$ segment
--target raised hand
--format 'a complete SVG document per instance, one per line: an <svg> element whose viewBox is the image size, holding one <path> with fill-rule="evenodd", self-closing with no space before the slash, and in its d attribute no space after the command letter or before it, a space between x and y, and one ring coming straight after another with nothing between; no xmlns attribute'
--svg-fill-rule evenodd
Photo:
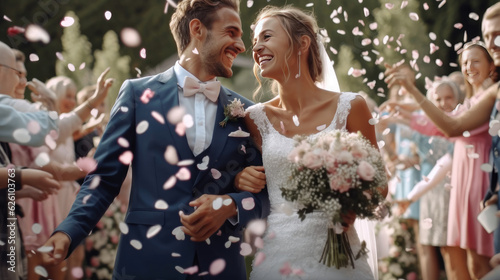
<svg viewBox="0 0 500 280"><path fill-rule="evenodd" d="M48 194L55 194L61 187L60 183L54 179L53 175L47 172L41 170L33 169L21 169L21 175L22 183L35 187L44 192Z"/></svg>
<svg viewBox="0 0 500 280"><path fill-rule="evenodd" d="M192 214L188 215L184 214L182 211L179 213L181 222L183 225L182 229L184 233L191 236L191 240L197 242L205 241L221 227L227 219L236 215L236 206L233 200L227 207L223 202L221 207L216 210L214 207L214 201L219 198L223 201L233 198L227 195L206 195L206 194L191 202L188 204L196 209Z"/></svg>
<svg viewBox="0 0 500 280"><path fill-rule="evenodd" d="M395 86L401 86L405 88L409 92L413 94L413 88L415 88L414 79L407 71L403 71L400 65L396 65L392 66L388 64L385 64L386 70L384 73L386 78L384 80L387 84L389 89Z"/></svg>
<svg viewBox="0 0 500 280"><path fill-rule="evenodd" d="M236 189L242 191L247 191L253 193L258 193L264 189L266 182L266 176L264 172L265 171L263 166L249 166L236 175L234 183Z"/></svg>
<svg viewBox="0 0 500 280"><path fill-rule="evenodd" d="M51 90L46 87L44 83L39 80L35 78L33 78L33 80L27 83L28 88L32 91L31 96L33 101L42 103L49 111L57 111L57 107L56 103L57 99L56 94Z"/></svg>
<svg viewBox="0 0 500 280"><path fill-rule="evenodd" d="M93 95L89 98L88 103L90 107L94 108L104 101L108 93L109 89L113 84L114 80L115 79L111 78L106 79L106 75L109 73L110 69L108 66L101 74L97 80L97 86L95 91Z"/></svg>

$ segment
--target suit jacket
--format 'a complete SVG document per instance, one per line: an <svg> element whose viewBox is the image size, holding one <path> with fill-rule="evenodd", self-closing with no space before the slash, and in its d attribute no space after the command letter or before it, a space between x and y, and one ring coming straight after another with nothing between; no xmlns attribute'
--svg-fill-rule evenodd
<svg viewBox="0 0 500 280"><path fill-rule="evenodd" d="M223 258L226 268L219 274L214 276L209 273L202 279L246 279L244 259L240 254L240 242L229 243L229 249L225 245L231 235L242 239L242 231L250 220L265 217L269 214L269 202L267 189L258 194L236 191L233 184L235 175L245 167L251 165L263 165L259 150L252 145L249 137L228 137L229 133L240 128L245 129L243 119L228 123L226 127L221 127L218 123L224 119L224 106L239 97L246 106L252 105L250 101L226 88L221 87L212 142L207 150L195 157L189 147L185 136L179 136L170 122L153 116L153 111L165 117L171 109L179 104L177 80L172 67L165 72L154 76L125 81L111 112L111 117L95 155L98 164L96 170L87 177L68 216L56 230L67 233L71 239L70 252L89 234L118 193L129 168L125 157L132 152L132 184L129 205L125 220L128 229L122 232L118 248L113 279L185 279L187 275L182 273L184 269L198 264L199 273L208 272L213 261ZM221 228L219 232L211 236L208 242L191 242L188 236L183 240L174 235L180 224L179 210L190 214L194 209L187 204L203 194L229 194L237 204L239 223L233 226L228 220ZM169 165L164 156L166 149L170 145L176 148L180 161L193 160L192 164L185 166ZM177 177L175 186L169 189L162 188L167 181L175 176L181 169L190 171L190 178ZM148 88L156 93L147 104L140 101L141 94ZM242 207L242 203L254 200L255 208L247 210ZM148 231L154 226L162 230L148 239ZM90 184L98 176L99 187L89 188ZM209 160L207 168L202 167L202 160L207 155ZM121 137L129 142L124 147L118 143ZM213 168L221 173L220 178L211 174ZM154 206L160 201L163 207ZM147 126L146 132L140 130Z"/></svg>
<svg viewBox="0 0 500 280"><path fill-rule="evenodd" d="M490 199L493 194L498 193L495 191L498 183L498 170L500 170L500 138L497 134L492 137L492 144L491 148L490 153L491 162L493 166L493 170L490 174L490 187L487 192L483 201ZM490 120L495 120L497 116L498 112L497 106L500 100L497 99L495 106L493 108L490 118ZM498 202L498 209L500 209L500 199ZM500 84L499 87L500 89Z"/></svg>

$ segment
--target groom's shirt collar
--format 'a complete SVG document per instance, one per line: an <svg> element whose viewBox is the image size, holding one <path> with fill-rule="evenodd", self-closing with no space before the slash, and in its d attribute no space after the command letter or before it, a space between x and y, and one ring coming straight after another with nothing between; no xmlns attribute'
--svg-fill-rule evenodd
<svg viewBox="0 0 500 280"><path fill-rule="evenodd" d="M200 81L200 80L184 68L180 65L179 61L176 61L175 65L174 66L174 70L178 83L178 85L182 88L184 88L184 83L185 77L190 77L196 80L196 81ZM209 81L216 81L216 78L213 79Z"/></svg>

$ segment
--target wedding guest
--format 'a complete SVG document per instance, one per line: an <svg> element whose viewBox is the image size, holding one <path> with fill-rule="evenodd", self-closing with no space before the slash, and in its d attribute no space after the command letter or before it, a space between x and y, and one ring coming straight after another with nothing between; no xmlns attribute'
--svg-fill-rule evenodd
<svg viewBox="0 0 500 280"><path fill-rule="evenodd" d="M203 273L203 279L246 279L244 261L240 251L240 240L243 229L250 220L265 217L270 209L266 191L255 195L248 192L235 192L234 177L245 166L263 164L258 150L251 145L248 138L230 137L229 133L247 128L241 118L224 124L224 107L236 103L235 97L248 107L252 102L222 86L215 77L231 77L233 61L244 49L238 0L185 0L180 2L169 23L176 42L180 59L173 67L158 75L125 81L111 113L111 117L95 154L97 167L86 179L69 214L46 243L55 249L46 255L46 265L61 263L91 231L118 194L129 167L132 167L132 183L129 205L125 221L128 230L121 235L112 278L168 279L186 279L186 274ZM177 111L179 104L186 109L185 114L193 116L194 125L186 129L182 120L184 113ZM158 229L149 239L146 232L152 227ZM218 268L217 272L209 270L212 264ZM192 279L198 279L197 275L187 275ZM174 108L168 119L163 118Z"/></svg>
<svg viewBox="0 0 500 280"><path fill-rule="evenodd" d="M483 124L473 129L463 136L455 137L455 145L454 150L448 223L447 241L452 263L451 278L456 279L464 279L479 278L487 273L491 269L487 261L493 254L493 237L484 230L477 220L477 216L480 211L480 202L486 193L489 182L488 174L481 169L481 165L489 161L489 151L491 147L491 137L488 132L489 128L487 119ZM484 44L476 41L465 45L460 57L461 70L466 79L466 89L472 97L464 102L465 104L452 113L457 116L464 115L480 104L488 94L486 90L493 82L495 65ZM389 85L400 84L406 88L414 97L430 119L434 122L437 115L450 118L431 103L426 101L416 87L410 83L405 75L394 69L388 68L386 81ZM432 122L426 121L421 117L414 117L412 121L412 127L422 133L436 135L443 135Z"/></svg>

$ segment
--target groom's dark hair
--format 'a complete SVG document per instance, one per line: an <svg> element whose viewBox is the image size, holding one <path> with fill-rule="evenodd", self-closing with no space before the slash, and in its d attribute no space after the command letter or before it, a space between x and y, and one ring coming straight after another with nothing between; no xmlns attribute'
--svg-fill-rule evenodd
<svg viewBox="0 0 500 280"><path fill-rule="evenodd" d="M182 0L178 5L176 10L172 16L170 23L170 28L176 42L179 55L185 50L191 39L190 36L189 23L194 19L198 19L206 28L210 30L214 21L217 20L216 14L217 10L226 7L233 9L239 13L239 0Z"/></svg>

